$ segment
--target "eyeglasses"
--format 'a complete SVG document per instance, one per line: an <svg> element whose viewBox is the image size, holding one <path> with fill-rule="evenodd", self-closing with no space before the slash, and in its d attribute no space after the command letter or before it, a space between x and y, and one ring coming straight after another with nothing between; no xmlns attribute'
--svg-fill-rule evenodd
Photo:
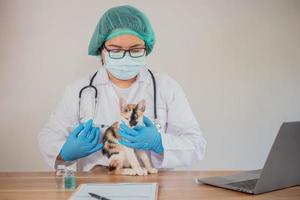
<svg viewBox="0 0 300 200"><path fill-rule="evenodd" d="M108 49L104 44L104 50L105 48L108 53L109 53L109 57L113 59L120 59L124 57L127 51L128 53L129 51L129 55L133 58L136 58L141 57L145 55L146 51L145 47L134 48L126 50L124 49Z"/></svg>

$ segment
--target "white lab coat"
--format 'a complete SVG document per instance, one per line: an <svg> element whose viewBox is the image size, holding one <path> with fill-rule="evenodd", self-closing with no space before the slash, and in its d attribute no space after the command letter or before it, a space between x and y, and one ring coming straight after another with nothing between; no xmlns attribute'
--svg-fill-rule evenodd
<svg viewBox="0 0 300 200"><path fill-rule="evenodd" d="M156 79L157 89L157 111L158 119L162 127L161 136L164 149L163 155L159 155L153 152L148 153L155 168L172 168L188 166L200 160L204 157L206 145L206 141L204 138L183 91L179 84L168 76L156 73L153 73ZM44 158L50 167L55 169L56 165L61 163L55 161L61 149L67 138L74 128L78 126L78 96L80 89L89 84L89 81L93 73L88 76L75 82L67 87L61 101L55 111L51 114L50 118L38 136L38 141L40 150ZM94 107L93 99L94 93L89 90L84 92L81 105L81 116L84 122L93 116L93 110L96 110L95 114L94 123L99 124L111 125L114 122L119 120L120 111L119 108L119 99L109 79L105 68L101 67L98 71L93 84L98 90L98 103L96 109ZM136 103L142 99L146 99L146 110L144 115L154 120L153 107L154 107L153 96L153 89L152 80L150 74L144 67L131 87L127 102L130 103ZM84 171L88 171L97 165L108 166L108 159L99 151L91 155L77 160L77 170ZM72 164L72 162L66 162L65 164ZM103 134L104 129L100 130Z"/></svg>

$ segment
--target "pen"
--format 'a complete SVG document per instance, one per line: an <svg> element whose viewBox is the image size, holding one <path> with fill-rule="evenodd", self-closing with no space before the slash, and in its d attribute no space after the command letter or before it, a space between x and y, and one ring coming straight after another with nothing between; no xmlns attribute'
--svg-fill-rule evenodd
<svg viewBox="0 0 300 200"><path fill-rule="evenodd" d="M96 194L94 193L88 193L90 196L100 200L111 200L107 198Z"/></svg>

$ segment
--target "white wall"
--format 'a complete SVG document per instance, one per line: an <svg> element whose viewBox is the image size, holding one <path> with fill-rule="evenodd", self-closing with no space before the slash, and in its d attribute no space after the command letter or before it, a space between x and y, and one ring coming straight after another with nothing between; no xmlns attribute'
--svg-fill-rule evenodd
<svg viewBox="0 0 300 200"><path fill-rule="evenodd" d="M155 29L157 41L153 54L148 58L151 68L171 75L182 85L208 142L207 153L204 160L192 169L252 169L261 168L282 121L300 121L300 0L267 0L187 1L158 1L127 1L128 4L134 5L147 13ZM65 86L81 76L97 69L100 65L99 60L87 55L88 42L99 18L109 7L125 4L126 1L103 1L57 0L53 1L37 0L0 0L0 89L1 93L0 104L0 171L17 171L49 170L38 151L36 137L61 97Z"/></svg>

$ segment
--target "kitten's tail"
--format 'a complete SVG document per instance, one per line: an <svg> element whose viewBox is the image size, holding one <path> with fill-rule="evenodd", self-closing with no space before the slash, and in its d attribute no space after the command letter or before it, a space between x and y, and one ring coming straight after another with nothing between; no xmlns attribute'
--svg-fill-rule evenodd
<svg viewBox="0 0 300 200"><path fill-rule="evenodd" d="M117 167L115 166L109 165L108 168L109 172L111 172L117 169Z"/></svg>
<svg viewBox="0 0 300 200"><path fill-rule="evenodd" d="M113 172L122 168L123 168L123 164L122 160L121 160L117 158L113 158L110 162L108 168L109 172Z"/></svg>

